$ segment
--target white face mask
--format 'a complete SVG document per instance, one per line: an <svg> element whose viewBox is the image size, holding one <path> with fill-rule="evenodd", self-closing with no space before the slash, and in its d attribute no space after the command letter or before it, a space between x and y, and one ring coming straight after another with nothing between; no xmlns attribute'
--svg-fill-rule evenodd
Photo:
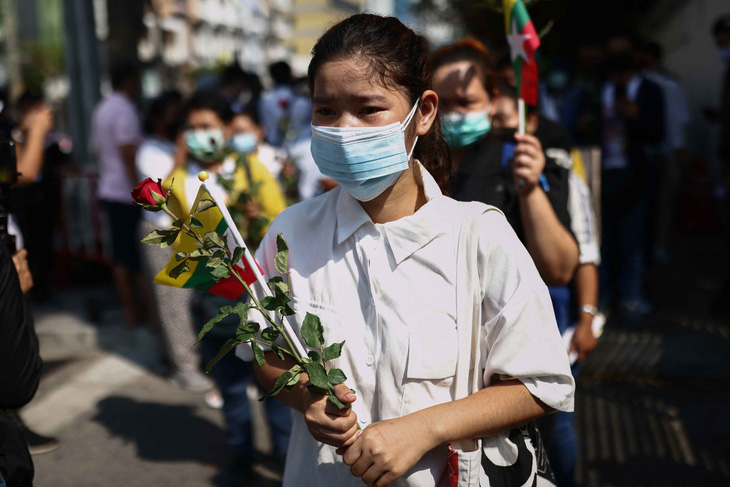
<svg viewBox="0 0 730 487"><path fill-rule="evenodd" d="M404 133L413 117L419 105L420 98L415 104L403 123L399 122L380 127L329 127L312 125L311 153L322 174L333 179L355 198L361 201L371 201L396 182L402 172L407 168L418 138L414 142L410 152L406 152Z"/></svg>

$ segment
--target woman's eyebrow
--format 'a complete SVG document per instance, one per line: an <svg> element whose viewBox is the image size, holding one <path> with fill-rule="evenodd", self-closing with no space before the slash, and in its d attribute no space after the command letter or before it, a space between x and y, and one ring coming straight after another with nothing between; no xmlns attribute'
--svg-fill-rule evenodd
<svg viewBox="0 0 730 487"><path fill-rule="evenodd" d="M346 98L350 100L355 101L362 103L385 103L389 100L386 97L378 94L368 94L364 95L348 95ZM341 100L341 98L337 96L319 95L321 96L314 96L311 101L315 104L327 104L331 103L335 100Z"/></svg>

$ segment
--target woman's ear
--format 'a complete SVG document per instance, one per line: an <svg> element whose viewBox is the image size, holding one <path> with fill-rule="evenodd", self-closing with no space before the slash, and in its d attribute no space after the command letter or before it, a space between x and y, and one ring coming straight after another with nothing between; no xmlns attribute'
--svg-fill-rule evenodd
<svg viewBox="0 0 730 487"><path fill-rule="evenodd" d="M438 95L432 90L425 90L421 96L419 109L420 115L417 126L416 134L420 136L425 135L430 129L437 115L438 107Z"/></svg>

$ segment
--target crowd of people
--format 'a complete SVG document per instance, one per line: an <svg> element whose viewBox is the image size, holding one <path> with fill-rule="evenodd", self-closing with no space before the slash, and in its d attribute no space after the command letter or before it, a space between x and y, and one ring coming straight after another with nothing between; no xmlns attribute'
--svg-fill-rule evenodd
<svg viewBox="0 0 730 487"><path fill-rule="evenodd" d="M141 75L135 64L119 63L110 70L113 92L98 104L92 119L92 143L99 165L98 197L108 217L113 256L112 274L127 326L147 325L159 331L172 385L204 395L207 405L223 410L227 439L235 454L226 471L233 486L247 481L258 458L254 449L248 391L253 387L269 388L293 363L273 359L257 368L244 347L222 359L207 376L201 369L235 333L239 320L223 321L194 349L198 330L228 301L200 291L152 284L175 250L140 244L141 237L173 223L165 212L145 212L129 203L136 183L149 177L173 188L168 206L180 217L187 217L198 190L198 172L209 172L208 190L229 208L232 218L267 276L275 276L276 234L283 233L289 243L290 289L294 299L297 331L307 311L327 316L327 342L347 341L338 364L350 378L334 389L345 410L308 390L305 373L292 389L265 403L273 440L273 460L284 472L284 485L373 485L456 485L488 485L505 485L510 475L543 475L558 486L571 486L578 449L572 416L575 381L582 363L594 350L604 318L639 327L652 308L645 294L647 266L668 262L680 174L686 158L684 130L690 116L680 82L662 68L662 48L624 31L578 46L574 63L553 58L541 84L538 106L528 110L522 131L511 58L497 55L472 37L430 51L425 40L395 19L359 13L333 26L317 41L305 83L295 78L285 61L270 65L271 90L264 90L258 77L233 64L188 96L170 90L147 102L143 117L138 108ZM58 199L55 181L69 151L61 137L52 133L53 115L40 97L29 94L17 101L18 125L3 119L4 136L15 141L24 205L8 223L29 252L1 254L3 290L12 256L22 285L7 288L16 294L47 286L54 221L45 207ZM1 406L18 408L28 401L37 384L36 343L21 335L22 345L36 350L25 355L28 391ZM600 188L587 178L580 147L600 147ZM719 19L712 30L724 62L730 62L730 15ZM507 451L522 451L526 443L536 459L544 443L551 468L516 462ZM727 127L729 89L726 81L722 109L707 115ZM18 315L18 309L1 309L4 321ZM26 474L0 468L0 478Z"/></svg>

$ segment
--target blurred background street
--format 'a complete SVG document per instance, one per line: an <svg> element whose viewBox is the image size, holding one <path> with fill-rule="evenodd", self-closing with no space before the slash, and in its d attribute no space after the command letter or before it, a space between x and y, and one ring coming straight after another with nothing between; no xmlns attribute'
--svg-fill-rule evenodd
<svg viewBox="0 0 730 487"><path fill-rule="evenodd" d="M130 274L119 273L118 236L125 233L134 244L160 221L142 220L142 233L113 209L130 210L130 189L145 177L166 179L182 166L197 167L186 134L193 124L185 118L198 93L223 103L231 132L224 145L245 158L253 153L269 173L280 207L268 219L289 205L331 189L336 184L321 174L309 152L311 109L306 77L312 47L324 30L344 17L364 11L393 15L428 39L432 50L471 35L489 48L490 76L508 85L512 64L499 0L0 0L0 141L13 140L25 168L18 184L2 180L10 201L0 201L0 214L13 213L18 247L26 249L35 287L28 292L44 363L39 391L20 413L28 428L38 434L33 457L37 487L156 486L266 487L280 485L283 461L254 385L245 390L254 413L253 471L235 448L221 405L220 386L199 371L205 353L190 344L203 322L199 308L193 318L190 294L161 299L150 280L166 263L168 254L138 256ZM663 138L640 147L656 170L643 189L651 203L643 229L649 234L634 252L647 258L636 299L620 301L621 284L593 305L608 317L603 332L577 378L575 425L579 445L575 484L588 487L730 485L730 116L730 39L723 48L721 36L730 35L728 0L531 0L525 2L543 44L538 51L540 115L564 126L571 140L565 169L580 167L597 222L597 236L608 227L605 214L613 202L605 198L605 162L620 136L606 139L601 125L619 102L604 95L620 57L612 57L608 40L632 41L628 63L637 78L661 80L666 112L676 109ZM103 142L119 134L99 133L98 115L106 103L108 120L126 119L134 133L117 146L135 149L114 175L105 161ZM263 225L245 214L246 239L258 243ZM163 311L186 309L184 316ZM131 163L134 180L123 169Z"/></svg>

